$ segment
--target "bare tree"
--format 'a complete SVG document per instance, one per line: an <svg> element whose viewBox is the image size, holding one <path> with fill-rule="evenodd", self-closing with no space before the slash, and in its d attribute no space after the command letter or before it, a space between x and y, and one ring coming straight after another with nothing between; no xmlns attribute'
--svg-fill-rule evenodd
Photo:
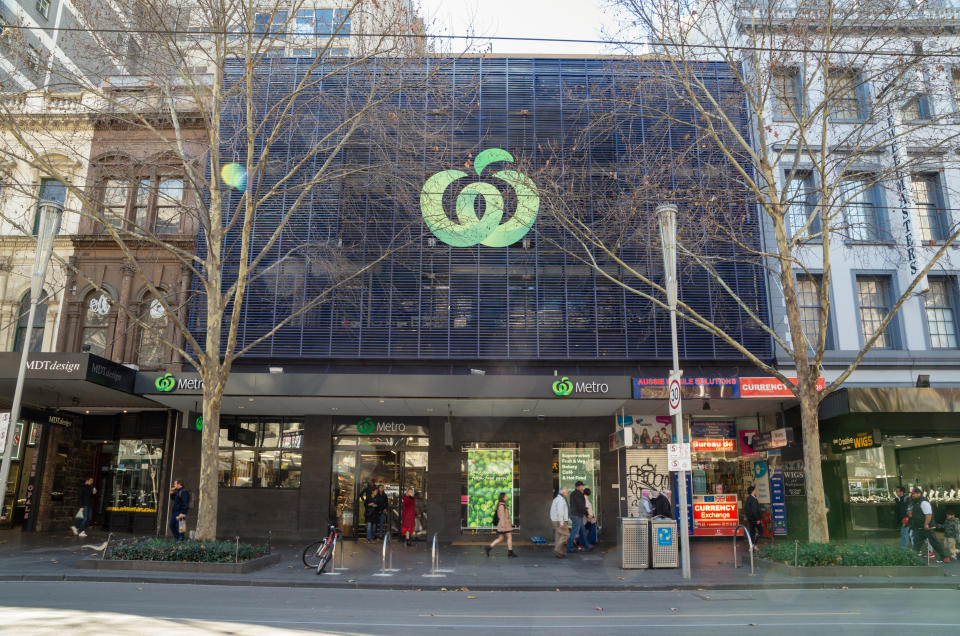
<svg viewBox="0 0 960 636"><path fill-rule="evenodd" d="M136 182L120 184L95 177L82 188L44 150L59 131L30 124L25 102L4 100L0 108L6 142L2 152L11 160L26 163L64 183L90 231L108 237L174 327L156 336L198 371L203 383L203 423L197 537L214 538L217 532L218 448L221 399L234 362L317 309L337 289L348 295L355 281L373 274L384 258L420 238L420 224L405 222L391 226L379 254L358 259L359 249L337 227L365 228L359 220L325 218L319 202L346 201L360 188L394 198L397 205L414 207L419 185L418 149L433 144L423 117L423 96L434 92L437 104L450 96L436 76L444 64L410 64L429 48L421 22L409 14L408 3L395 0L351 0L330 11L301 0L117 0L125 24L105 23L102 2L78 3L86 56L111 60L109 76L74 75L61 66L49 64L76 117L118 138L151 145L150 159L181 176L185 187L149 186L153 212L140 214ZM255 329L240 324L243 310L260 290L276 290L271 322ZM176 261L193 280L192 289L172 290L155 279L149 266L158 260ZM145 330L155 328L136 307L118 307L130 324ZM88 159L89 142L66 144L57 147L75 147L77 162ZM74 268L74 274L100 289L95 273ZM21 217L11 219L26 235L30 229ZM179 235L196 233L196 250ZM348 204L339 211L350 216Z"/></svg>
<svg viewBox="0 0 960 636"><path fill-rule="evenodd" d="M666 310L661 271L638 268L628 255L657 236L652 211L661 202L681 204L679 235L681 268L711 277L710 293L733 304L789 364L780 369L738 329L732 315L711 315L703 297L681 294L680 315L788 386L800 402L810 541L828 541L819 444L818 409L822 399L842 385L873 347L892 347L891 322L906 302L926 289L928 272L942 266L960 231L946 210L919 199L921 174L954 175L957 108L951 92L950 58L956 55L955 42L935 29L936 14L927 5L884 1L844 2L829 0L611 0L610 5L633 40L643 39L647 46L624 45L628 58L614 82L580 97L593 116L580 137L583 145L610 142L622 150L615 168L609 166L607 208L585 211L575 198L583 180L601 177L596 166L572 166L570 158L538 173L537 182L554 220L574 241L562 243L569 252L600 275L649 301L651 309ZM824 390L817 389L828 344L832 271L837 257L875 268L897 268L899 288L887 311L878 313ZM785 325L764 311L753 288L748 295L735 286L733 271L741 265L761 268L782 295ZM710 64L723 68L718 80Z"/></svg>

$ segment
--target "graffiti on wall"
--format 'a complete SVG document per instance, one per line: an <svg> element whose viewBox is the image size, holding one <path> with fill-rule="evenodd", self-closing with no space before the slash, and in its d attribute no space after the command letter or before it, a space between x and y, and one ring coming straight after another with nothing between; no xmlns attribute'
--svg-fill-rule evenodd
<svg viewBox="0 0 960 636"><path fill-rule="evenodd" d="M626 515L635 514L640 498L644 490L650 491L655 490L659 491L669 487L670 478L667 466L667 455L665 450L628 450L626 454Z"/></svg>

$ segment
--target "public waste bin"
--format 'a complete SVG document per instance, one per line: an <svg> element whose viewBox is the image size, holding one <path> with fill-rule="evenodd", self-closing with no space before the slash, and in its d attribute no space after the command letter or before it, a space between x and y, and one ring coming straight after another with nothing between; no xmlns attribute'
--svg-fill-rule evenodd
<svg viewBox="0 0 960 636"><path fill-rule="evenodd" d="M663 517L656 517L650 522L651 562L651 568L679 568L678 549L679 538L677 531L677 524L675 520Z"/></svg>
<svg viewBox="0 0 960 636"><path fill-rule="evenodd" d="M621 518L621 539L620 543L622 558L622 569L644 569L649 568L649 519L633 518Z"/></svg>

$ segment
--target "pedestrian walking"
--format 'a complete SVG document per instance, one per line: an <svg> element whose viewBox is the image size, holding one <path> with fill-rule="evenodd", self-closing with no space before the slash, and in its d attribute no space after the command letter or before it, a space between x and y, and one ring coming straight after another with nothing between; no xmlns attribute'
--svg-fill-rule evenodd
<svg viewBox="0 0 960 636"><path fill-rule="evenodd" d="M416 508L415 493L413 488L408 488L402 498L402 516L401 529L406 541L406 545L410 546L412 542L412 536L415 531L416 523Z"/></svg>
<svg viewBox="0 0 960 636"><path fill-rule="evenodd" d="M913 502L913 507L911 513L911 525L914 535L914 547L923 556L927 556L927 551L926 542L940 558L944 562L949 562L951 557L946 554L943 546L931 528L933 515L932 505L922 494L920 488L915 487L911 488L911 498Z"/></svg>
<svg viewBox="0 0 960 636"><path fill-rule="evenodd" d="M758 499L755 493L755 486L751 485L747 490L748 495L745 504L745 511L749 529L754 547L756 547L762 532L762 508Z"/></svg>
<svg viewBox="0 0 960 636"><path fill-rule="evenodd" d="M900 533L900 548L909 549L910 539L909 514L910 501L902 485L895 488L895 498L896 522L899 527Z"/></svg>
<svg viewBox="0 0 960 636"><path fill-rule="evenodd" d="M173 486L170 490L170 495L171 505L169 527L175 540L180 541L184 540L186 527L186 518L191 507L191 492L185 489L182 480L177 479L173 481Z"/></svg>
<svg viewBox="0 0 960 636"><path fill-rule="evenodd" d="M584 488L584 493L586 508L585 527L588 546L592 547L598 543L597 538L597 524L591 500L592 493L590 488Z"/></svg>
<svg viewBox="0 0 960 636"><path fill-rule="evenodd" d="M363 498L366 527L366 537L367 541L374 541L375 537L377 520L376 502L375 499L378 492L377 486L373 477L368 477L368 482L363 494Z"/></svg>
<svg viewBox="0 0 960 636"><path fill-rule="evenodd" d="M584 524L587 512L586 505L585 496L583 492L585 486L583 482L578 480L575 484L574 490L569 494L569 512L571 523L571 533L567 543L567 552L569 553L578 551L574 541L579 539L581 549L591 550L592 548L587 547L587 539Z"/></svg>
<svg viewBox="0 0 960 636"><path fill-rule="evenodd" d="M81 483L78 489L78 494L79 508L75 520L76 524L71 526L72 533L81 537L86 537L85 527L90 522L92 514L93 498L97 491L93 485L94 481L93 477L88 477L85 481Z"/></svg>
<svg viewBox="0 0 960 636"><path fill-rule="evenodd" d="M493 547L505 540L508 548L508 558L514 558L518 556L514 552L512 546L512 537L513 525L510 516L509 506L506 492L501 492L498 497L498 501L494 515L493 522L496 528L497 536L492 543L485 547L486 556L489 557Z"/></svg>
<svg viewBox="0 0 960 636"><path fill-rule="evenodd" d="M956 515L956 510L948 510L946 514L946 519L944 525L944 547L946 552L949 553L950 558L956 559L958 554L958 544L960 544L960 520Z"/></svg>
<svg viewBox="0 0 960 636"><path fill-rule="evenodd" d="M551 505L550 516L554 531L554 553L557 558L565 558L564 546L570 534L569 529L567 525L570 520L569 509L567 501L568 488L562 487L558 492Z"/></svg>
<svg viewBox="0 0 960 636"><path fill-rule="evenodd" d="M384 484L378 486L377 492L374 498L376 519L378 524L378 536L385 536L390 530L388 523L388 511L389 503Z"/></svg>

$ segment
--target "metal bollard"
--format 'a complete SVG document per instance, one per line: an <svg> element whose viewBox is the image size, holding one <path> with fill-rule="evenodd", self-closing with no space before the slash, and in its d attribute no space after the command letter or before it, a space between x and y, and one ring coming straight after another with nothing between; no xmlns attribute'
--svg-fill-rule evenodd
<svg viewBox="0 0 960 636"><path fill-rule="evenodd" d="M392 539L388 530L385 534L382 546L381 561L381 571L372 576L392 576L394 573L400 570L392 568ZM387 567L388 559L390 567Z"/></svg>
<svg viewBox="0 0 960 636"><path fill-rule="evenodd" d="M350 569L345 567L344 566L344 542L341 536L337 541L337 545L339 549L339 567L334 567L334 571L346 571Z"/></svg>
<svg viewBox="0 0 960 636"><path fill-rule="evenodd" d="M238 563L239 541L239 536L235 536L235 563Z"/></svg>
<svg viewBox="0 0 960 636"><path fill-rule="evenodd" d="M101 560L106 560L107 554L110 548L110 544L112 539L113 534L111 531L108 535L103 551L101 555Z"/></svg>
<svg viewBox="0 0 960 636"><path fill-rule="evenodd" d="M437 534L435 533L433 537L431 551L431 569L430 573L422 575L423 577L434 578L441 578L447 575L441 571L439 567L439 552L438 547Z"/></svg>
<svg viewBox="0 0 960 636"><path fill-rule="evenodd" d="M273 552L272 551L272 530L268 530L267 545L267 550L268 554Z"/></svg>
<svg viewBox="0 0 960 636"><path fill-rule="evenodd" d="M735 568L739 567L737 560L737 552L736 545L737 539L740 529L743 529L744 535L748 541L750 557L751 569L750 576L754 576L754 554L752 538L748 530L745 526L739 525L736 530L733 537L734 557L734 562Z"/></svg>
<svg viewBox="0 0 960 636"><path fill-rule="evenodd" d="M798 558L799 544L799 540L795 540L795 563L794 567L798 567Z"/></svg>

